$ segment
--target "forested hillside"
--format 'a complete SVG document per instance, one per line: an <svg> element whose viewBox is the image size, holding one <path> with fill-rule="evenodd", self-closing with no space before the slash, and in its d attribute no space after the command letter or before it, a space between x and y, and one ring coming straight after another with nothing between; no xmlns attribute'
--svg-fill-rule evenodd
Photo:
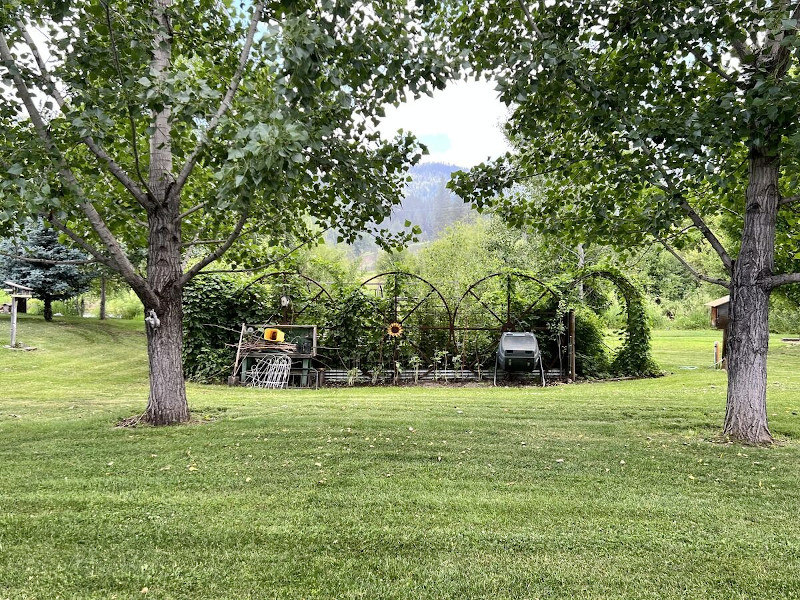
<svg viewBox="0 0 800 600"><path fill-rule="evenodd" d="M452 173L461 167L439 163L428 163L415 166L411 170L412 181L407 184L406 191L402 206L393 211L390 223L393 231L402 229L406 220L422 228L421 241L428 241L436 238L441 231L454 222L468 217L471 211L470 206L445 187Z"/></svg>

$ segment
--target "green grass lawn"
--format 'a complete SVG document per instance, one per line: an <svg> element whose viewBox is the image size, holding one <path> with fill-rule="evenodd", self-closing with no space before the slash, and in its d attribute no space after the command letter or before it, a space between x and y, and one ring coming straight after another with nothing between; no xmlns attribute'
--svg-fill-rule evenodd
<svg viewBox="0 0 800 600"><path fill-rule="evenodd" d="M148 390L142 323L60 319L51 324L24 317L18 337L36 352L0 351L0 598L602 598L800 598L800 349L773 340L770 359L769 424L779 443L768 449L716 443L725 404L725 373L710 369L714 332L658 332L653 339L656 359L672 374L659 379L537 388L441 387L272 391L189 385L190 406L205 423L167 428L115 429L115 421L143 410ZM0 321L0 336L7 338L8 318Z"/></svg>

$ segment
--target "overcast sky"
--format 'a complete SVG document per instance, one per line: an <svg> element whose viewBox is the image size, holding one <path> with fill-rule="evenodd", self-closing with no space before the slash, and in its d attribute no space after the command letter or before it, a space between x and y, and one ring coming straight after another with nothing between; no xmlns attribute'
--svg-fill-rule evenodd
<svg viewBox="0 0 800 600"><path fill-rule="evenodd" d="M445 90L439 91L432 97L425 97L388 110L379 128L384 137L391 137L400 129L413 132L429 149L430 155L423 158L423 162L441 162L462 167L471 167L489 158L494 158L509 150L501 128L507 113L506 107L499 101L493 85L486 82L450 82Z"/></svg>

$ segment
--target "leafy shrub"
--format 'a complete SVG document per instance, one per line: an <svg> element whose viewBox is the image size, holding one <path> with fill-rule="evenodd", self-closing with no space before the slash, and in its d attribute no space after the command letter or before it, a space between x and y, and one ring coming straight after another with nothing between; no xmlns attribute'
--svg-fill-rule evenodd
<svg viewBox="0 0 800 600"><path fill-rule="evenodd" d="M710 329L710 315L709 308L703 305L690 304L682 309L677 310L673 326L675 329L692 330Z"/></svg>
<svg viewBox="0 0 800 600"><path fill-rule="evenodd" d="M125 319L130 320L143 320L144 316L144 309L140 300L133 291L129 290L119 292L107 298L106 305L106 313L108 317ZM99 317L99 304L92 312Z"/></svg>
<svg viewBox="0 0 800 600"><path fill-rule="evenodd" d="M604 325L602 319L589 309L585 307L579 307L576 311L576 320L575 325L576 335L575 348L577 374L583 377L601 377L608 374L610 367L607 349L604 339Z"/></svg>
<svg viewBox="0 0 800 600"><path fill-rule="evenodd" d="M53 314L58 314L74 316L79 316L79 312L75 300L70 300L66 301L52 301L52 310ZM44 303L41 299L30 298L26 304L26 314L33 315L42 315L44 312Z"/></svg>
<svg viewBox="0 0 800 600"><path fill-rule="evenodd" d="M790 334L796 335L800 333L800 309L790 300L782 296L774 295L771 299L770 305L769 324L770 331L775 333Z"/></svg>
<svg viewBox="0 0 800 600"><path fill-rule="evenodd" d="M252 286L246 289L244 283L239 279L229 275L214 275L194 278L185 288L183 295L183 320L184 338L183 357L184 373L188 379L201 382L221 381L231 374L235 357L235 346L238 342L242 323L259 323L263 320L266 304L265 291L259 286Z"/></svg>

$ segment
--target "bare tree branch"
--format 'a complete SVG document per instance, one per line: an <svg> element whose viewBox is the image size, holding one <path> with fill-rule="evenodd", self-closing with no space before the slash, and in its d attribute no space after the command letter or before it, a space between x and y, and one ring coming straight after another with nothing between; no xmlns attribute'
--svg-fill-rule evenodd
<svg viewBox="0 0 800 600"><path fill-rule="evenodd" d="M701 281L721 286L729 289L731 285L730 282L720 279L708 276L700 272L691 265L662 238L656 237L655 239L671 254L675 257L692 276Z"/></svg>
<svg viewBox="0 0 800 600"><path fill-rule="evenodd" d="M720 241L707 225L700 215L694 209L684 197L675 184L671 175L664 166L662 161L655 156L653 151L646 146L642 146L652 164L658 169L664 179L664 186L659 185L663 190L666 185L665 192L675 194L680 200L680 206L687 214L691 221L700 231L718 255L726 269L731 274L733 267L733 262L730 256Z"/></svg>
<svg viewBox="0 0 800 600"><path fill-rule="evenodd" d="M205 275L221 273L246 273L258 271L266 269L280 262L304 246L324 235L330 228L330 227L304 240L290 249L282 255L263 264L254 267L243 269L228 269L208 271L203 271L198 275ZM248 284L244 289L255 283L256 280Z"/></svg>
<svg viewBox="0 0 800 600"><path fill-rule="evenodd" d="M796 202L800 199L800 195L796 195L794 196L781 198L778 204L778 206L785 206Z"/></svg>
<svg viewBox="0 0 800 600"><path fill-rule="evenodd" d="M112 174L131 194L145 209L151 204L147 196L112 157L90 136L82 136L82 141L97 158L104 163ZM63 113L66 100L58 89L49 72L34 41L21 21L17 21L17 26L32 54L38 66L41 78L48 92L55 100L59 108Z"/></svg>
<svg viewBox="0 0 800 600"><path fill-rule="evenodd" d="M703 53L703 50L694 48L684 42L680 41L680 45L683 46L684 50L692 54L696 60L706 66L709 70L718 75L735 87L742 89L744 89L744 87L738 79L725 71L717 64L713 63L706 58Z"/></svg>
<svg viewBox="0 0 800 600"><path fill-rule="evenodd" d="M239 87L249 57L257 27L263 11L264 5L263 1L255 5L243 47L240 54L238 65L217 111L209 121L204 131L200 133L200 138L181 170L170 193L177 197L180 193L201 154L207 145L211 136L219 124L221 119L231 107L232 101Z"/></svg>
<svg viewBox="0 0 800 600"><path fill-rule="evenodd" d="M226 239L217 249L210 253L189 269L180 279L179 286L182 287L187 283L206 266L216 260L226 252L241 235L242 230L248 218L248 214L244 212L239 219L230 235Z"/></svg>
<svg viewBox="0 0 800 600"><path fill-rule="evenodd" d="M739 41L733 40L731 44L737 56L740 61L746 61L748 57L752 55L752 51Z"/></svg>
<svg viewBox="0 0 800 600"><path fill-rule="evenodd" d="M781 274L770 276L761 282L770 290L784 285L800 283L800 273L790 273L788 274Z"/></svg>
<svg viewBox="0 0 800 600"><path fill-rule="evenodd" d="M52 266L59 265L82 265L93 264L99 261L95 259L71 260L57 260L43 259L12 254L0 251L0 255L13 259L34 264L40 264Z"/></svg>
<svg viewBox="0 0 800 600"><path fill-rule="evenodd" d="M709 228L702 218L685 199L682 199L681 206L695 225L701 232L705 238L718 254L728 272L732 272L733 266L733 261L719 240Z"/></svg>
<svg viewBox="0 0 800 600"><path fill-rule="evenodd" d="M664 179L667 193L676 194L680 201L680 205L692 222L700 231L718 255L726 269L731 274L733 267L733 262L730 256L720 241L707 225L703 219L688 202L675 184L672 177L663 164L661 160L656 157L650 148L643 146L644 150L652 163L658 170Z"/></svg>
<svg viewBox="0 0 800 600"><path fill-rule="evenodd" d="M182 213L178 216L178 220L182 220L188 216L201 209L208 205L208 202L203 202L194 206Z"/></svg>

